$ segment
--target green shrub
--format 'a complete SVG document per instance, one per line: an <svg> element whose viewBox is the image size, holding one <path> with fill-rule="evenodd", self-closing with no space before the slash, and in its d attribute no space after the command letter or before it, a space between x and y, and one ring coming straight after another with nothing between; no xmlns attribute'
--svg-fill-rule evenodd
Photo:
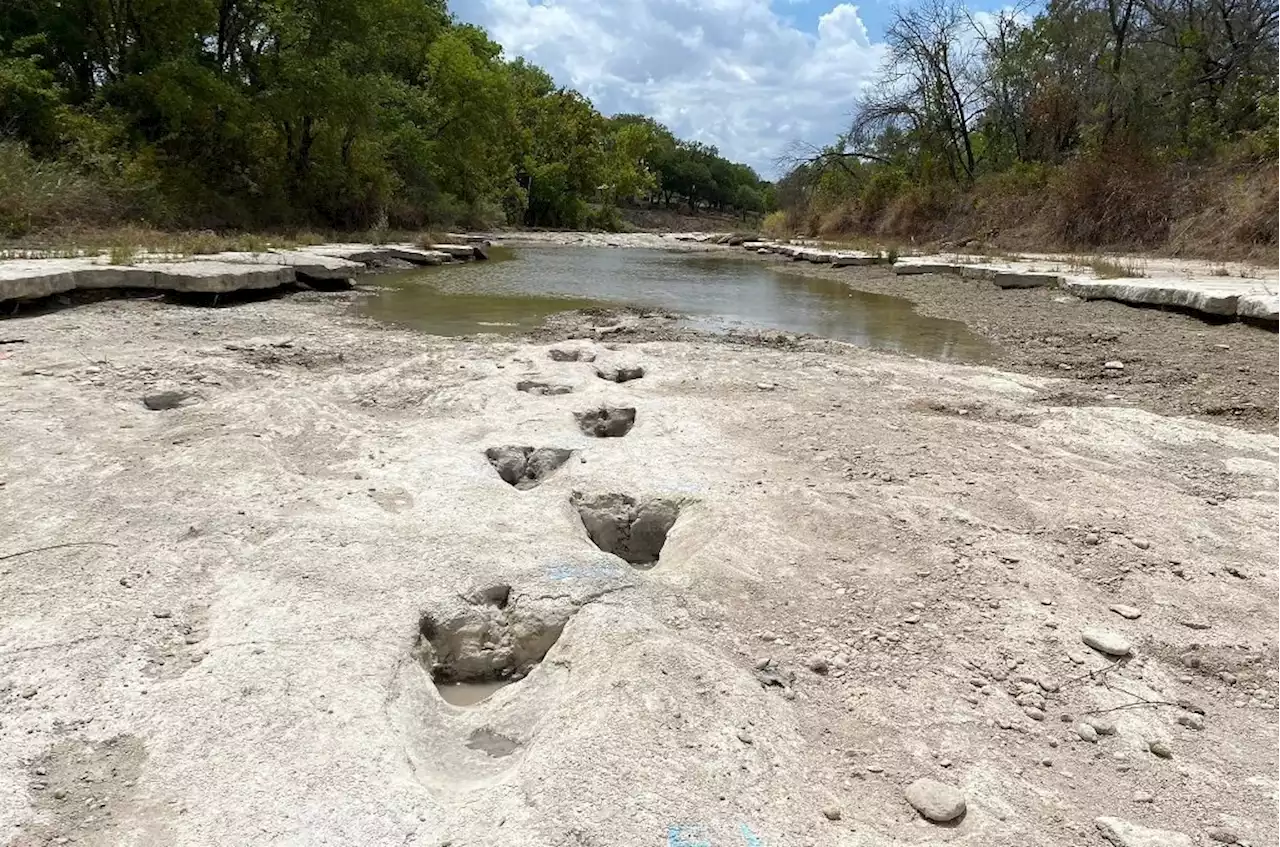
<svg viewBox="0 0 1280 847"><path fill-rule="evenodd" d="M787 214L783 211L779 210L768 213L764 218L761 227L763 232L773 238L786 238L790 233L790 227L788 223Z"/></svg>
<svg viewBox="0 0 1280 847"><path fill-rule="evenodd" d="M583 219L584 226L589 229L596 229L611 232L616 232L622 229L622 220L615 206L605 204L589 206Z"/></svg>
<svg viewBox="0 0 1280 847"><path fill-rule="evenodd" d="M911 184L906 174L898 168L882 167L872 171L871 177L867 180L859 195L860 218L864 225L872 224L888 207L894 200L908 190Z"/></svg>

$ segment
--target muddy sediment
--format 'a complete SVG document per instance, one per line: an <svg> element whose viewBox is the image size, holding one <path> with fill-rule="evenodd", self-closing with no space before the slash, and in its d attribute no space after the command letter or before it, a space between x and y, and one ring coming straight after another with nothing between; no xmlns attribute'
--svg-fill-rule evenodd
<svg viewBox="0 0 1280 847"><path fill-rule="evenodd" d="M1002 368L1052 378L1061 383L1045 402L1060 404L1135 407L1167 415L1187 415L1257 431L1275 431L1280 398L1276 332L1241 322L1214 322L1178 311L1142 308L1104 300L1084 301L1050 288L1002 289L987 281L932 274L901 276L879 267L832 268L763 255L758 261L780 264L787 273L836 279L859 291L905 297L922 315L959 320L997 345L989 363ZM1108 362L1123 362L1123 369L1106 368Z"/></svg>

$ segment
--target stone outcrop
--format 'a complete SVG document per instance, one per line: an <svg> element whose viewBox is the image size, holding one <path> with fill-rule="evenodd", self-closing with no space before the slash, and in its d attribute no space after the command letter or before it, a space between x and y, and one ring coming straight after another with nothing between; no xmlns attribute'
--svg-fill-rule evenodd
<svg viewBox="0 0 1280 847"><path fill-rule="evenodd" d="M303 250L272 250L263 252L228 252L217 254L218 260L231 263L256 265L275 264L292 267L297 277L301 279L318 281L349 280L368 269L363 263L344 258Z"/></svg>
<svg viewBox="0 0 1280 847"><path fill-rule="evenodd" d="M126 288L159 290L186 293L217 294L240 290L267 289L294 282L296 278L294 269L283 264L245 264L209 258L188 261L148 263L136 266L118 266L100 263L88 258L27 260L0 263L0 301L34 299L77 290Z"/></svg>
<svg viewBox="0 0 1280 847"><path fill-rule="evenodd" d="M420 248L409 245L331 244L295 249L281 249L256 252L231 251L188 258L144 255L129 265L112 265L105 256L0 260L0 302L38 299L78 290L105 289L137 289L200 294L223 294L237 291L270 289L299 282L349 284L359 273L391 264L400 267L438 265L453 261L487 258L487 244L450 245L449 250Z"/></svg>
<svg viewBox="0 0 1280 847"><path fill-rule="evenodd" d="M1218 316L1236 316L1273 321L1277 320L1277 294L1267 290L1260 280L1226 278L1214 279L1170 277L1160 278L1093 279L1082 277L1071 277L1060 286L1067 292L1084 299L1107 299L1136 304L1173 307Z"/></svg>
<svg viewBox="0 0 1280 847"><path fill-rule="evenodd" d="M1276 323L1280 318L1280 299L1276 283L1247 277L1219 276L1225 271L1169 260L1155 274L1130 278L1101 279L1082 271L1071 257L1041 255L1019 256L1004 260L979 262L976 257L931 255L900 259L892 262L894 272L899 275L944 274L988 281L1003 289L1055 287L1086 300L1108 299L1130 304L1175 308L1217 317L1236 317L1262 323ZM811 245L750 240L742 245L753 252L788 257L795 261L828 263L837 268L889 263L889 259L873 253L827 251Z"/></svg>

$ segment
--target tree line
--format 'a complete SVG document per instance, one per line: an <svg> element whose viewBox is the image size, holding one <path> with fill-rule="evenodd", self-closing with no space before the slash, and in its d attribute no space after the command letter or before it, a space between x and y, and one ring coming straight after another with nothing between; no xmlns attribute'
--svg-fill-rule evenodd
<svg viewBox="0 0 1280 847"><path fill-rule="evenodd" d="M676 207L759 214L772 202L771 188L750 168L724 160L715 148L679 140L666 127L642 116L605 117L577 91L557 86L545 71L520 59L509 60L481 28L456 22L444 0L8 0L0 6L0 192L10 200L0 212L0 230L12 235L69 219L103 222L138 219L160 226L254 228L304 224L340 228L518 224L558 227L617 226L617 208L644 199Z"/></svg>
<svg viewBox="0 0 1280 847"><path fill-rule="evenodd" d="M1057 211L1007 203L1011 215L1055 217L1059 239L1084 243L1115 241L1150 242L1168 238L1170 221L1180 213L1179 187L1213 203L1211 187L1196 184L1195 174L1229 180L1252 168L1248 190L1262 195L1239 238L1275 244L1275 168L1277 153L1277 5L1271 0L1051 0L1034 16L1018 10L976 15L954 0L925 0L895 9L886 32L886 58L880 75L857 101L848 130L823 148L797 148L778 195L797 225L805 215L840 212L835 227L913 230L947 217L982 218L958 206L1037 192L1060 205Z"/></svg>

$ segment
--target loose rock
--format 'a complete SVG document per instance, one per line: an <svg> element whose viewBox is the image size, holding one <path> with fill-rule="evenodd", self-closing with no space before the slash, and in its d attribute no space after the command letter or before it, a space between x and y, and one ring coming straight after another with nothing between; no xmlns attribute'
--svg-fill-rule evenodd
<svg viewBox="0 0 1280 847"><path fill-rule="evenodd" d="M1235 831L1227 827L1212 827L1207 832L1208 837L1213 841L1226 844L1237 844L1239 841L1239 836Z"/></svg>
<svg viewBox="0 0 1280 847"><path fill-rule="evenodd" d="M1103 838L1117 847L1194 847L1192 839L1185 834L1163 830L1150 829L1119 818L1109 817L1098 817L1094 822Z"/></svg>
<svg viewBox="0 0 1280 847"><path fill-rule="evenodd" d="M1119 657L1128 656L1132 650L1130 642L1118 634L1096 627L1089 627L1082 632L1081 637L1083 643L1107 655Z"/></svg>
<svg viewBox="0 0 1280 847"><path fill-rule="evenodd" d="M957 819L966 812L966 804L964 794L956 788L929 778L922 778L914 782L905 789L905 798L925 819L938 823L944 823Z"/></svg>
<svg viewBox="0 0 1280 847"><path fill-rule="evenodd" d="M1177 723L1193 730L1203 730L1204 726L1204 721L1203 717L1197 714L1191 714L1187 715L1180 715L1176 720Z"/></svg>
<svg viewBox="0 0 1280 847"><path fill-rule="evenodd" d="M170 391L145 395L142 399L143 405L148 409L154 411L163 411L175 409L195 402L194 396L187 392L175 391Z"/></svg>
<svg viewBox="0 0 1280 847"><path fill-rule="evenodd" d="M1099 734L1095 728L1087 723L1082 722L1076 725L1075 729L1080 739L1090 743L1097 743L1099 738Z"/></svg>
<svg viewBox="0 0 1280 847"><path fill-rule="evenodd" d="M828 806L821 811L825 818L831 821L839 821L842 817L842 811L839 807L833 806Z"/></svg>
<svg viewBox="0 0 1280 847"><path fill-rule="evenodd" d="M1116 732L1116 728L1113 722L1096 716L1087 716L1082 719L1082 723L1086 724L1094 729L1099 735L1103 736L1114 735Z"/></svg>
<svg viewBox="0 0 1280 847"><path fill-rule="evenodd" d="M1142 611L1135 607L1122 604L1113 604L1109 609L1124 618L1131 620L1135 620L1141 617Z"/></svg>

